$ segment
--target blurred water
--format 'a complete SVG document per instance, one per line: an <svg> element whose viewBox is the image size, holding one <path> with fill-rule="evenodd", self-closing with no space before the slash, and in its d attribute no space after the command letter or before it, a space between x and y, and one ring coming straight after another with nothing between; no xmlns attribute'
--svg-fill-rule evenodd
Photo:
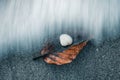
<svg viewBox="0 0 120 80"><path fill-rule="evenodd" d="M0 0L0 51L0 55L4 55L1 53L5 52L8 53L10 49L11 50L18 50L18 51L23 49L26 50L31 50L32 48L36 48L40 46L41 43L49 38L49 37L53 39L56 34L57 36L62 33L66 33L81 34L81 33L86 34L90 36L91 34L95 41L103 40L106 36L107 38L111 37L115 37L119 35L120 29L119 23L120 15L119 17L120 11L120 0Z"/></svg>

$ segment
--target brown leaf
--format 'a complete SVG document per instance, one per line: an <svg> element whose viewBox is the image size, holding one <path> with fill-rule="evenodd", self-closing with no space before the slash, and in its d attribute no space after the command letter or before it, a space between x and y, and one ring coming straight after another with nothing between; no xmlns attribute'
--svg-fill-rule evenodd
<svg viewBox="0 0 120 80"><path fill-rule="evenodd" d="M53 64L60 65L71 63L73 61L83 48L85 45L86 47L86 45L88 41L89 40L85 41L84 41L78 44L72 46L62 52L57 52L56 54L58 55L52 54L50 54L44 58L44 61L49 64Z"/></svg>
<svg viewBox="0 0 120 80"><path fill-rule="evenodd" d="M50 54L49 57L45 57L44 61L45 59L45 63L46 62L50 64L55 64L59 65L66 64L72 62L72 60L65 58L67 59L63 58L65 59L59 57L52 54ZM64 62L64 63L63 64L63 62Z"/></svg>
<svg viewBox="0 0 120 80"><path fill-rule="evenodd" d="M44 48L40 51L41 55L44 55L50 53L54 51L54 46L52 44L48 43L47 44L47 45L43 47Z"/></svg>

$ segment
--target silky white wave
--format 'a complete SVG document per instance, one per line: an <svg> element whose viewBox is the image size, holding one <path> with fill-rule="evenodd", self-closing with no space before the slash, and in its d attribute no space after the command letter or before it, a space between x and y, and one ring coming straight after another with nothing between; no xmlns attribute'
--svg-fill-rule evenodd
<svg viewBox="0 0 120 80"><path fill-rule="evenodd" d="M56 34L65 33L70 32L79 34L83 32L87 34L88 35L92 35L93 39L97 41L100 39L103 39L104 36L111 37L119 35L120 29L119 25L120 11L120 0L5 0L1 0L0 3L0 49L1 53L8 50L7 49L13 50L11 49L16 48L18 51L22 46L22 48L27 49L32 48L41 43L50 36L54 36Z"/></svg>

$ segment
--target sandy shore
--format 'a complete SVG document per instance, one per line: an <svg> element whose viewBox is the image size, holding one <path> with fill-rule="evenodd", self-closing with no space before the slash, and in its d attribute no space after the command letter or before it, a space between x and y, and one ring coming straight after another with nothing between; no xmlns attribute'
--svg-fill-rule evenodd
<svg viewBox="0 0 120 80"><path fill-rule="evenodd" d="M97 47L92 45L89 43L87 47L83 50L71 64L63 65L64 66L49 65L45 63L42 59L40 59L37 61L33 61L32 59L35 53L32 53L24 54L28 52L20 51L19 54L14 54L15 52L7 57L1 60L0 63L0 80L120 80L120 38L112 41L105 41L102 45Z"/></svg>

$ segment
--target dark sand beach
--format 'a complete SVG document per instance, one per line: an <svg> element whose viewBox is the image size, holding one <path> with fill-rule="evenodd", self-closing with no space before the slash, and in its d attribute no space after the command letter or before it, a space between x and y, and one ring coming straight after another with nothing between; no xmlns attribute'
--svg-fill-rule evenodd
<svg viewBox="0 0 120 80"><path fill-rule="evenodd" d="M22 51L17 54L14 53L17 53L13 51L13 54L9 55L1 60L0 63L0 80L120 80L120 42L120 37L119 39L108 41L102 42L104 43L99 46L95 46L90 43L86 46L73 62L69 64L60 66L46 64L42 59L36 60L38 61L33 61L32 59L35 55L39 53L33 53ZM29 54L26 54L27 53Z"/></svg>

